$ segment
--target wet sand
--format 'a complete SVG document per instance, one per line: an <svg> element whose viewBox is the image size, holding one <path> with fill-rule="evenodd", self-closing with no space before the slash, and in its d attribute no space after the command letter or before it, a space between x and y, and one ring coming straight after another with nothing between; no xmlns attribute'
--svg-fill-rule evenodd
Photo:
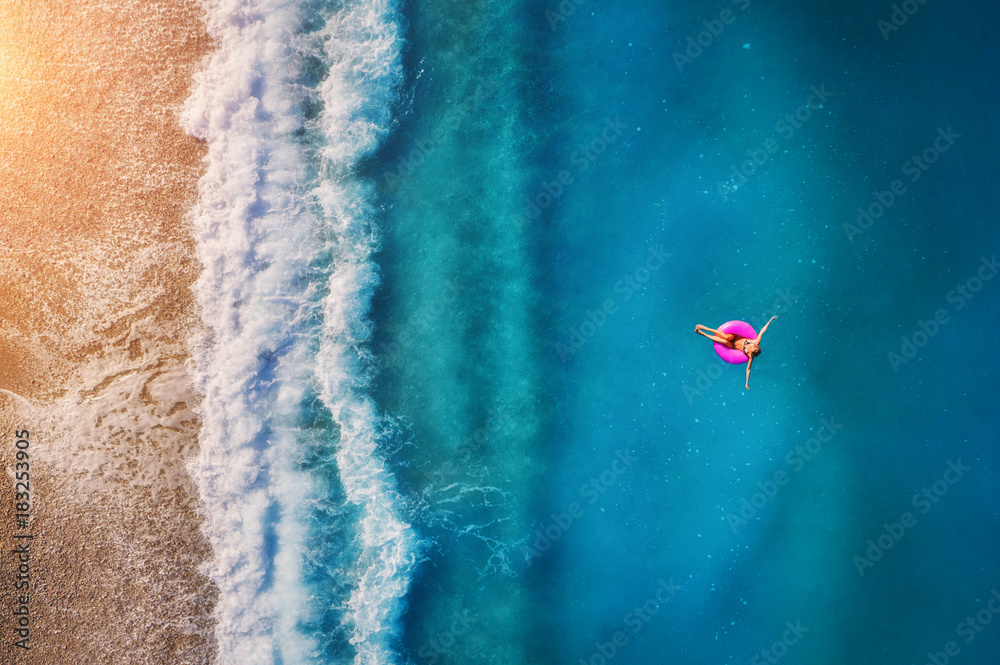
<svg viewBox="0 0 1000 665"><path fill-rule="evenodd" d="M0 459L5 467L0 530L0 662L61 664L208 663L213 653L211 611L216 592L197 568L211 553L199 530L197 497L183 462L197 451L197 396L188 376L187 342L199 323L190 286L200 271L184 214L194 199L206 147L183 133L177 111L189 93L192 74L212 44L204 29L200 4L189 0L5 3L0 8L0 170L4 185L0 205ZM29 430L31 524L18 526L13 492L17 431ZM11 552L29 541L29 651L15 646L19 556Z"/></svg>

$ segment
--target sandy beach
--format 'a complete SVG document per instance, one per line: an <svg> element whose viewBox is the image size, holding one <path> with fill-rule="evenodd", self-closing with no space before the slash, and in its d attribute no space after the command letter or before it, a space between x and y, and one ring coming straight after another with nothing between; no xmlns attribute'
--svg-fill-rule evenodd
<svg viewBox="0 0 1000 665"><path fill-rule="evenodd" d="M199 321L190 287L200 271L184 216L195 197L206 146L183 133L177 115L190 89L193 72L213 45L204 28L200 5L192 0L6 3L0 9L0 171L5 184L0 209L0 457L7 471L0 517L0 637L0 662L52 664L208 663L212 658L214 589L197 568L211 553L199 529L198 502L184 464L197 450L197 395L189 379L187 344Z"/></svg>

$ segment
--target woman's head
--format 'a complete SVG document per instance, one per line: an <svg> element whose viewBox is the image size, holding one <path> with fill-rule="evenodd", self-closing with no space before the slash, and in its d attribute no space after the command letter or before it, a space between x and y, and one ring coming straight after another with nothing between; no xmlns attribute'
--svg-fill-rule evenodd
<svg viewBox="0 0 1000 665"><path fill-rule="evenodd" d="M753 341L749 341L746 345L746 354L753 356L759 356L762 352L761 348L757 342Z"/></svg>

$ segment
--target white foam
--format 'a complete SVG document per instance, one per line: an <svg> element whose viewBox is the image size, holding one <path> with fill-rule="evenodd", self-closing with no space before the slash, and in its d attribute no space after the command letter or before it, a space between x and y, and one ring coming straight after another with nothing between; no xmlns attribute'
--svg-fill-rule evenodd
<svg viewBox="0 0 1000 665"><path fill-rule="evenodd" d="M352 2L337 8L319 35L295 35L302 18L297 3L274 0L216 0L207 4L209 30L219 44L199 75L183 116L188 132L207 141L210 154L192 218L204 271L195 288L209 336L194 342L199 387L202 393L200 453L190 466L206 508L205 530L215 552L207 572L221 591L215 611L220 664L317 663L318 640L297 630L310 616L309 594L301 579L306 513L317 483L291 465L304 441L289 419L308 385L317 385L342 434L336 460L349 503L360 505L360 557L354 567L344 618L358 652L356 663L387 663L395 660L390 648L414 559L411 529L400 517L393 478L376 450L379 415L365 392L372 365L361 349L369 336L368 307L378 274L369 257L375 248L368 190L349 175L357 160L374 149L389 127L389 107L400 72L395 8L386 2ZM299 111L306 91L296 81L306 55L322 57L331 67L320 91L325 110L309 130L324 134L320 183L309 182L307 150L294 133L306 124ZM325 303L319 303L309 264L332 253L336 262ZM319 357L312 357L309 341L321 333ZM325 317L320 329L311 320L317 306ZM268 556L272 539L277 539L277 552Z"/></svg>
<svg viewBox="0 0 1000 665"><path fill-rule="evenodd" d="M373 364L367 345L372 330L368 315L371 298L378 283L378 271L370 257L375 248L370 191L363 184L335 175L347 172L362 157L370 153L389 130L390 109L401 75L398 28L394 2L350 3L329 22L323 32L331 72L319 89L325 106L320 121L327 138L322 164L329 176L314 192L335 234L336 267L328 282L329 292L324 309L324 330L316 365L324 402L341 428L337 462L347 499L363 509L358 535L362 552L356 568L356 585L349 598L347 619L356 651L356 665L380 665L397 660L390 645L398 633L405 597L416 563L418 545L409 525L400 516L401 499L396 491L394 479L378 452L379 415L367 392Z"/></svg>

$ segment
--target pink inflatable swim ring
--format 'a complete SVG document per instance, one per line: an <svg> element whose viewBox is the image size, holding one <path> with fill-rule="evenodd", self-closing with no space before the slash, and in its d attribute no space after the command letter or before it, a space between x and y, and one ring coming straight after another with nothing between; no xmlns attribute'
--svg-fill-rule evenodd
<svg viewBox="0 0 1000 665"><path fill-rule="evenodd" d="M757 339L757 333L751 325L743 321L729 321L718 327L720 332L732 333L748 339ZM732 364L742 364L748 362L748 357L740 350L729 348L717 342L713 344L716 352L725 362Z"/></svg>

